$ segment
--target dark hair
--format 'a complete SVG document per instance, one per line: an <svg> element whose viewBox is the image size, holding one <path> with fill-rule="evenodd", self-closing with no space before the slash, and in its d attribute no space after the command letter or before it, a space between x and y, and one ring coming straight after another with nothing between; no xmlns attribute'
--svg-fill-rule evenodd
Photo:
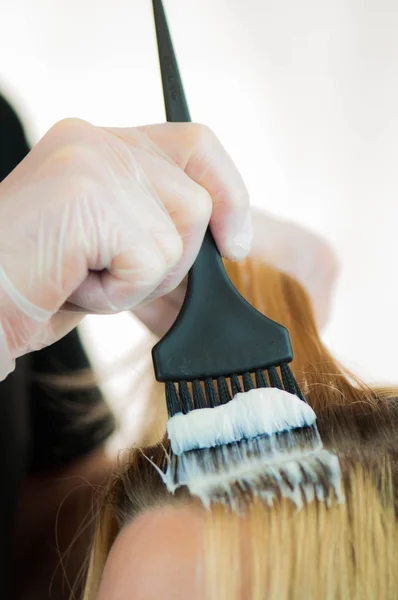
<svg viewBox="0 0 398 600"><path fill-rule="evenodd" d="M19 163L26 156L30 149L23 126L18 116L14 110L4 97L0 94L0 129L1 133L0 138L0 182L4 179Z"/></svg>

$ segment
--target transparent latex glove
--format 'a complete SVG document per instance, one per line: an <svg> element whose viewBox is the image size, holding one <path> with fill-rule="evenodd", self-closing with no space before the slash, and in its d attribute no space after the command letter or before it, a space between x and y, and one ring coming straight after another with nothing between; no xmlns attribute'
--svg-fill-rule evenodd
<svg viewBox="0 0 398 600"><path fill-rule="evenodd" d="M333 293L339 270L337 258L329 244L319 236L294 223L281 220L267 213L251 209L254 229L254 236L250 256L259 259L292 276L300 282L310 295L314 308L319 329L323 327L328 321ZM169 294L136 309L132 312L155 334L159 337L165 334L175 319L180 309L186 291L186 279L181 285Z"/></svg>
<svg viewBox="0 0 398 600"><path fill-rule="evenodd" d="M237 260L248 253L252 236L247 190L235 166L213 133L202 125L169 123L137 128L114 129L95 127L84 121L69 119L55 125L11 174L0 185L0 380L13 369L15 358L30 351L39 349L56 341L73 328L85 313L114 313L135 307L151 298L155 299L172 290L183 280L198 252L209 221L218 246L226 257Z"/></svg>

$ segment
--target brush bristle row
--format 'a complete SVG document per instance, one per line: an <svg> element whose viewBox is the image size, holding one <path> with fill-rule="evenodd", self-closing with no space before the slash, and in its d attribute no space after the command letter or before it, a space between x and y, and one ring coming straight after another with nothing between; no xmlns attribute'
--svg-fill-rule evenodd
<svg viewBox="0 0 398 600"><path fill-rule="evenodd" d="M177 383L166 381L166 398L169 418L180 412L185 414L195 409L206 408L212 408L229 402L235 394L256 388L271 387L282 389L299 397L302 401L306 401L288 365L283 363L279 368L271 367L266 371L258 370L254 373L254 381L251 373L235 374L228 378L220 377L215 380L208 378L204 381L196 380L190 382L182 380Z"/></svg>

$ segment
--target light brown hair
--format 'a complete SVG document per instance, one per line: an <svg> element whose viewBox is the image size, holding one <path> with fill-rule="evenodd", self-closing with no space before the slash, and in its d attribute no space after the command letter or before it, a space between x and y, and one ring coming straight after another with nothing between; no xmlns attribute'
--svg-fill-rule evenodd
<svg viewBox="0 0 398 600"><path fill-rule="evenodd" d="M319 430L325 446L338 452L342 466L346 503L327 505L314 500L297 513L289 501L282 500L269 507L257 500L252 503L243 517L220 506L213 507L207 514L205 533L208 597L212 600L332 600L394 599L398 593L398 536L397 519L398 459L398 415L397 390L384 388L370 389L348 372L333 358L320 339L308 294L294 279L262 263L248 260L244 263L227 265L230 276L242 293L258 309L288 328L296 355L291 368L309 403L317 413ZM87 584L85 600L94 600L105 563L112 545L122 527L142 511L164 504L193 502L185 491L172 497L147 457L160 466L164 458L164 449L160 444L149 448L131 450L109 488L98 519ZM147 439L154 443L162 439L165 430L164 387L153 384L153 401L159 408L160 422L154 423L153 434Z"/></svg>

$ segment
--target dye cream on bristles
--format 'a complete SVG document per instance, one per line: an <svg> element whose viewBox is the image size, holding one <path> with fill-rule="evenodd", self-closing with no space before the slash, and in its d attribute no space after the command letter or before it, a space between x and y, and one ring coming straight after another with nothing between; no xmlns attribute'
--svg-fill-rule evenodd
<svg viewBox="0 0 398 600"><path fill-rule="evenodd" d="M253 439L260 435L270 435L294 429L313 425L316 420L316 415L312 408L307 404L288 392L275 388L261 388L238 394L229 402L216 407L194 410L186 414L178 413L168 421L167 431L173 453L178 455L190 450L214 447L239 441L243 439Z"/></svg>
<svg viewBox="0 0 398 600"><path fill-rule="evenodd" d="M167 429L172 455L167 471L161 474L168 489L174 493L178 487L185 486L207 506L221 498L233 506L234 486L243 484L271 506L277 494L288 498L299 508L314 499L329 502L331 498L326 496L323 483L326 478L338 502L344 501L341 486L342 476L338 456L324 448L316 426L316 414L310 406L294 395L276 388L258 388L236 395L230 402L213 408L195 409L186 414L178 413L168 420ZM311 435L305 438L305 443L297 443L297 432L311 427ZM219 455L219 459L215 468L214 457Z"/></svg>

